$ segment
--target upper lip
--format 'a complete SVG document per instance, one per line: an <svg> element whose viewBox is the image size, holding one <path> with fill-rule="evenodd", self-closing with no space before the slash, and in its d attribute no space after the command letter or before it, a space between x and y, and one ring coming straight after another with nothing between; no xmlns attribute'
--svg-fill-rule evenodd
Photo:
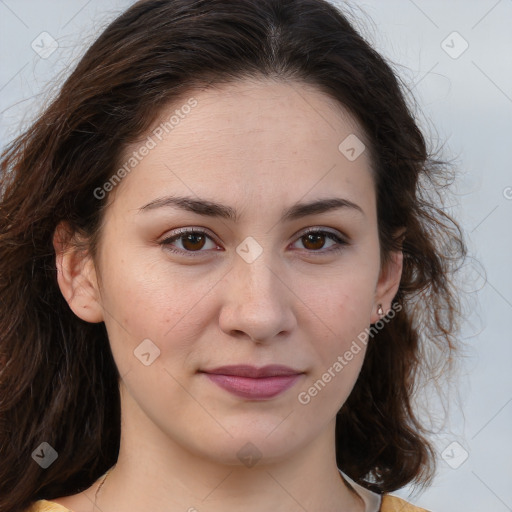
<svg viewBox="0 0 512 512"><path fill-rule="evenodd" d="M258 368L250 365L234 365L218 367L213 369L201 370L201 372L212 374L226 375L253 378L259 378L279 376L296 375L304 372L282 365L273 364Z"/></svg>

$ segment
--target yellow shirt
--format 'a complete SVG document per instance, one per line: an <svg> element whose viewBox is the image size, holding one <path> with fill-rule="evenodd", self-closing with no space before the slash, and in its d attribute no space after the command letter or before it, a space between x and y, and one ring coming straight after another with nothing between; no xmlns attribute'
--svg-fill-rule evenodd
<svg viewBox="0 0 512 512"><path fill-rule="evenodd" d="M338 470L343 480L361 497L365 504L365 512L430 512L422 508L417 507L395 496L387 494L381 496L367 489L356 483L342 471L339 468ZM65 507L52 501L44 500L40 500L33 503L25 512L73 512Z"/></svg>
<svg viewBox="0 0 512 512"><path fill-rule="evenodd" d="M383 495L380 512L429 512L424 509L416 507L395 496L389 495ZM38 500L25 512L74 512L56 503L45 500Z"/></svg>

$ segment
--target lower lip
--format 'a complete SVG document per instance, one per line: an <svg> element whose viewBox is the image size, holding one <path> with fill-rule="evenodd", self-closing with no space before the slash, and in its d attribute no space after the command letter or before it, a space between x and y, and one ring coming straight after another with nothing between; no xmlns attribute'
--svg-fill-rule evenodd
<svg viewBox="0 0 512 512"><path fill-rule="evenodd" d="M255 400L262 400L271 398L276 396L293 386L301 376L300 374L259 378L252 378L228 375L212 374L206 373L205 375L212 381L220 387L240 397Z"/></svg>

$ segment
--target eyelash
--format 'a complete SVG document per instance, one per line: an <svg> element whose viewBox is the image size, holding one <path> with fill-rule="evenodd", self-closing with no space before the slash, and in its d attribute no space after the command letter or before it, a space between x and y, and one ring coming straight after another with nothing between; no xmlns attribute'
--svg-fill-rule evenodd
<svg viewBox="0 0 512 512"><path fill-rule="evenodd" d="M174 253L195 257L199 256L206 251L202 250L194 251L188 251L174 248L171 244L185 235L191 234L204 235L215 243L216 243L212 236L202 229L190 228L182 228L170 237L167 238L160 242L161 245L166 247L166 249ZM326 250L311 250L303 249L310 254L322 255L342 252L349 243L334 233L323 229L319 229L311 228L302 233L296 240L296 241L312 233L315 234L322 234L338 244Z"/></svg>

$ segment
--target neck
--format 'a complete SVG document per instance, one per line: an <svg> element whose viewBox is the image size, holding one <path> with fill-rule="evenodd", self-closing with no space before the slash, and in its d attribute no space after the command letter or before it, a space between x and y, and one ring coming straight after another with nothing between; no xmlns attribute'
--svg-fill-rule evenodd
<svg viewBox="0 0 512 512"><path fill-rule="evenodd" d="M334 422L326 426L310 444L280 459L258 458L255 447L245 444L245 456L236 461L229 460L223 463L183 446L161 431L151 421L140 425L138 421L130 421L123 424L119 457L116 465L112 468L97 495L97 506L99 510L122 510L126 512L145 510L156 512L182 511L237 512L242 509L246 512L260 512L264 510L273 510L277 512L295 512L299 510L317 510L337 512L345 510L364 512L364 504L360 496L347 486L337 469L334 451ZM245 466L240 460L249 461L252 455L252 461Z"/></svg>
<svg viewBox="0 0 512 512"><path fill-rule="evenodd" d="M125 394L123 423L118 461L109 473L97 495L97 509L108 510L167 512L178 511L198 512L206 510L210 512L260 512L265 509L279 512L296 512L300 510L344 511L364 512L364 504L360 496L347 486L337 469L335 454L334 420L323 428L305 445L277 456L284 441L272 446L272 435L266 435L267 445L260 439L253 444L246 439L233 439L225 434L214 447L198 439L194 445L188 445L170 432L164 432L138 408L129 403L129 396Z"/></svg>

